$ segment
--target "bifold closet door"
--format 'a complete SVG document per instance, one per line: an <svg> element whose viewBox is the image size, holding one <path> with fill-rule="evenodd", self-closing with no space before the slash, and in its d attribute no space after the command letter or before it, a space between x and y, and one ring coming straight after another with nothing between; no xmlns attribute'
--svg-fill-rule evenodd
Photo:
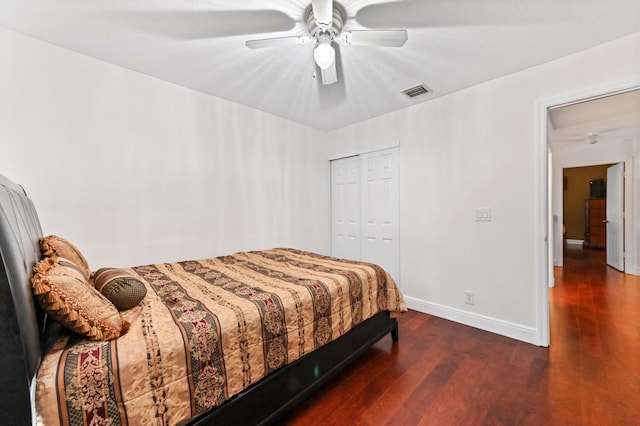
<svg viewBox="0 0 640 426"><path fill-rule="evenodd" d="M361 256L360 251L360 158L356 156L331 161L331 181L332 235L332 256L345 259L360 260Z"/></svg>
<svg viewBox="0 0 640 426"><path fill-rule="evenodd" d="M332 256L375 263L386 269L397 281L399 277L399 193L398 148L384 150L331 161L332 227Z"/></svg>
<svg viewBox="0 0 640 426"><path fill-rule="evenodd" d="M378 264L388 271L396 281L399 277L399 181L397 148L360 155L361 184L361 260Z"/></svg>

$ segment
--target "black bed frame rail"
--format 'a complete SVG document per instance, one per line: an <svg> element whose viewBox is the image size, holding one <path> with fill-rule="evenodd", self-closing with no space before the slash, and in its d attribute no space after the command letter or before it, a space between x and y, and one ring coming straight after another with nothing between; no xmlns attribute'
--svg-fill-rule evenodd
<svg viewBox="0 0 640 426"><path fill-rule="evenodd" d="M390 332L394 343L398 341L398 324L396 319L390 317L388 312L382 312L360 324L356 329L325 345L311 353L265 377L259 382L227 401L220 407L188 421L183 424L193 426L216 425L269 425L273 424L296 405L350 364L364 352Z"/></svg>

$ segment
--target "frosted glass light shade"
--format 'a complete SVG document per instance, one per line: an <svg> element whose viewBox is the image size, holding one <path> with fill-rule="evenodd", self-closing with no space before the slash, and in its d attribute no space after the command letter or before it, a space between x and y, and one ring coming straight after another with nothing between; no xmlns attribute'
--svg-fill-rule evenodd
<svg viewBox="0 0 640 426"><path fill-rule="evenodd" d="M329 69L333 63L335 59L335 51L329 43L319 43L317 47L314 50L314 58L317 65L323 70Z"/></svg>

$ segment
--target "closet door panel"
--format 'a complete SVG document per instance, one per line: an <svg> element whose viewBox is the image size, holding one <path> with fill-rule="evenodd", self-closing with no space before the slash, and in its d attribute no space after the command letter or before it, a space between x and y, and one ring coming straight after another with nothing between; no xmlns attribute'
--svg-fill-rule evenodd
<svg viewBox="0 0 640 426"><path fill-rule="evenodd" d="M362 193L362 244L361 248L362 260L378 264L387 270L395 279L399 281L399 193L397 159L397 149L390 149L361 155L362 182L366 189Z"/></svg>
<svg viewBox="0 0 640 426"><path fill-rule="evenodd" d="M331 161L332 193L332 256L346 259L359 260L361 256L360 251L360 165L358 156Z"/></svg>

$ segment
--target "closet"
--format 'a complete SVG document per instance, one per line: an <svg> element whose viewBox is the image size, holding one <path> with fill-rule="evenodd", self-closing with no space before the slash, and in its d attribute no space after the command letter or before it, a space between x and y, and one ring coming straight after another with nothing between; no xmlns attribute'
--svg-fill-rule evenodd
<svg viewBox="0 0 640 426"><path fill-rule="evenodd" d="M375 263L386 269L399 284L399 193L398 148L392 148L331 161L331 180L332 256Z"/></svg>

